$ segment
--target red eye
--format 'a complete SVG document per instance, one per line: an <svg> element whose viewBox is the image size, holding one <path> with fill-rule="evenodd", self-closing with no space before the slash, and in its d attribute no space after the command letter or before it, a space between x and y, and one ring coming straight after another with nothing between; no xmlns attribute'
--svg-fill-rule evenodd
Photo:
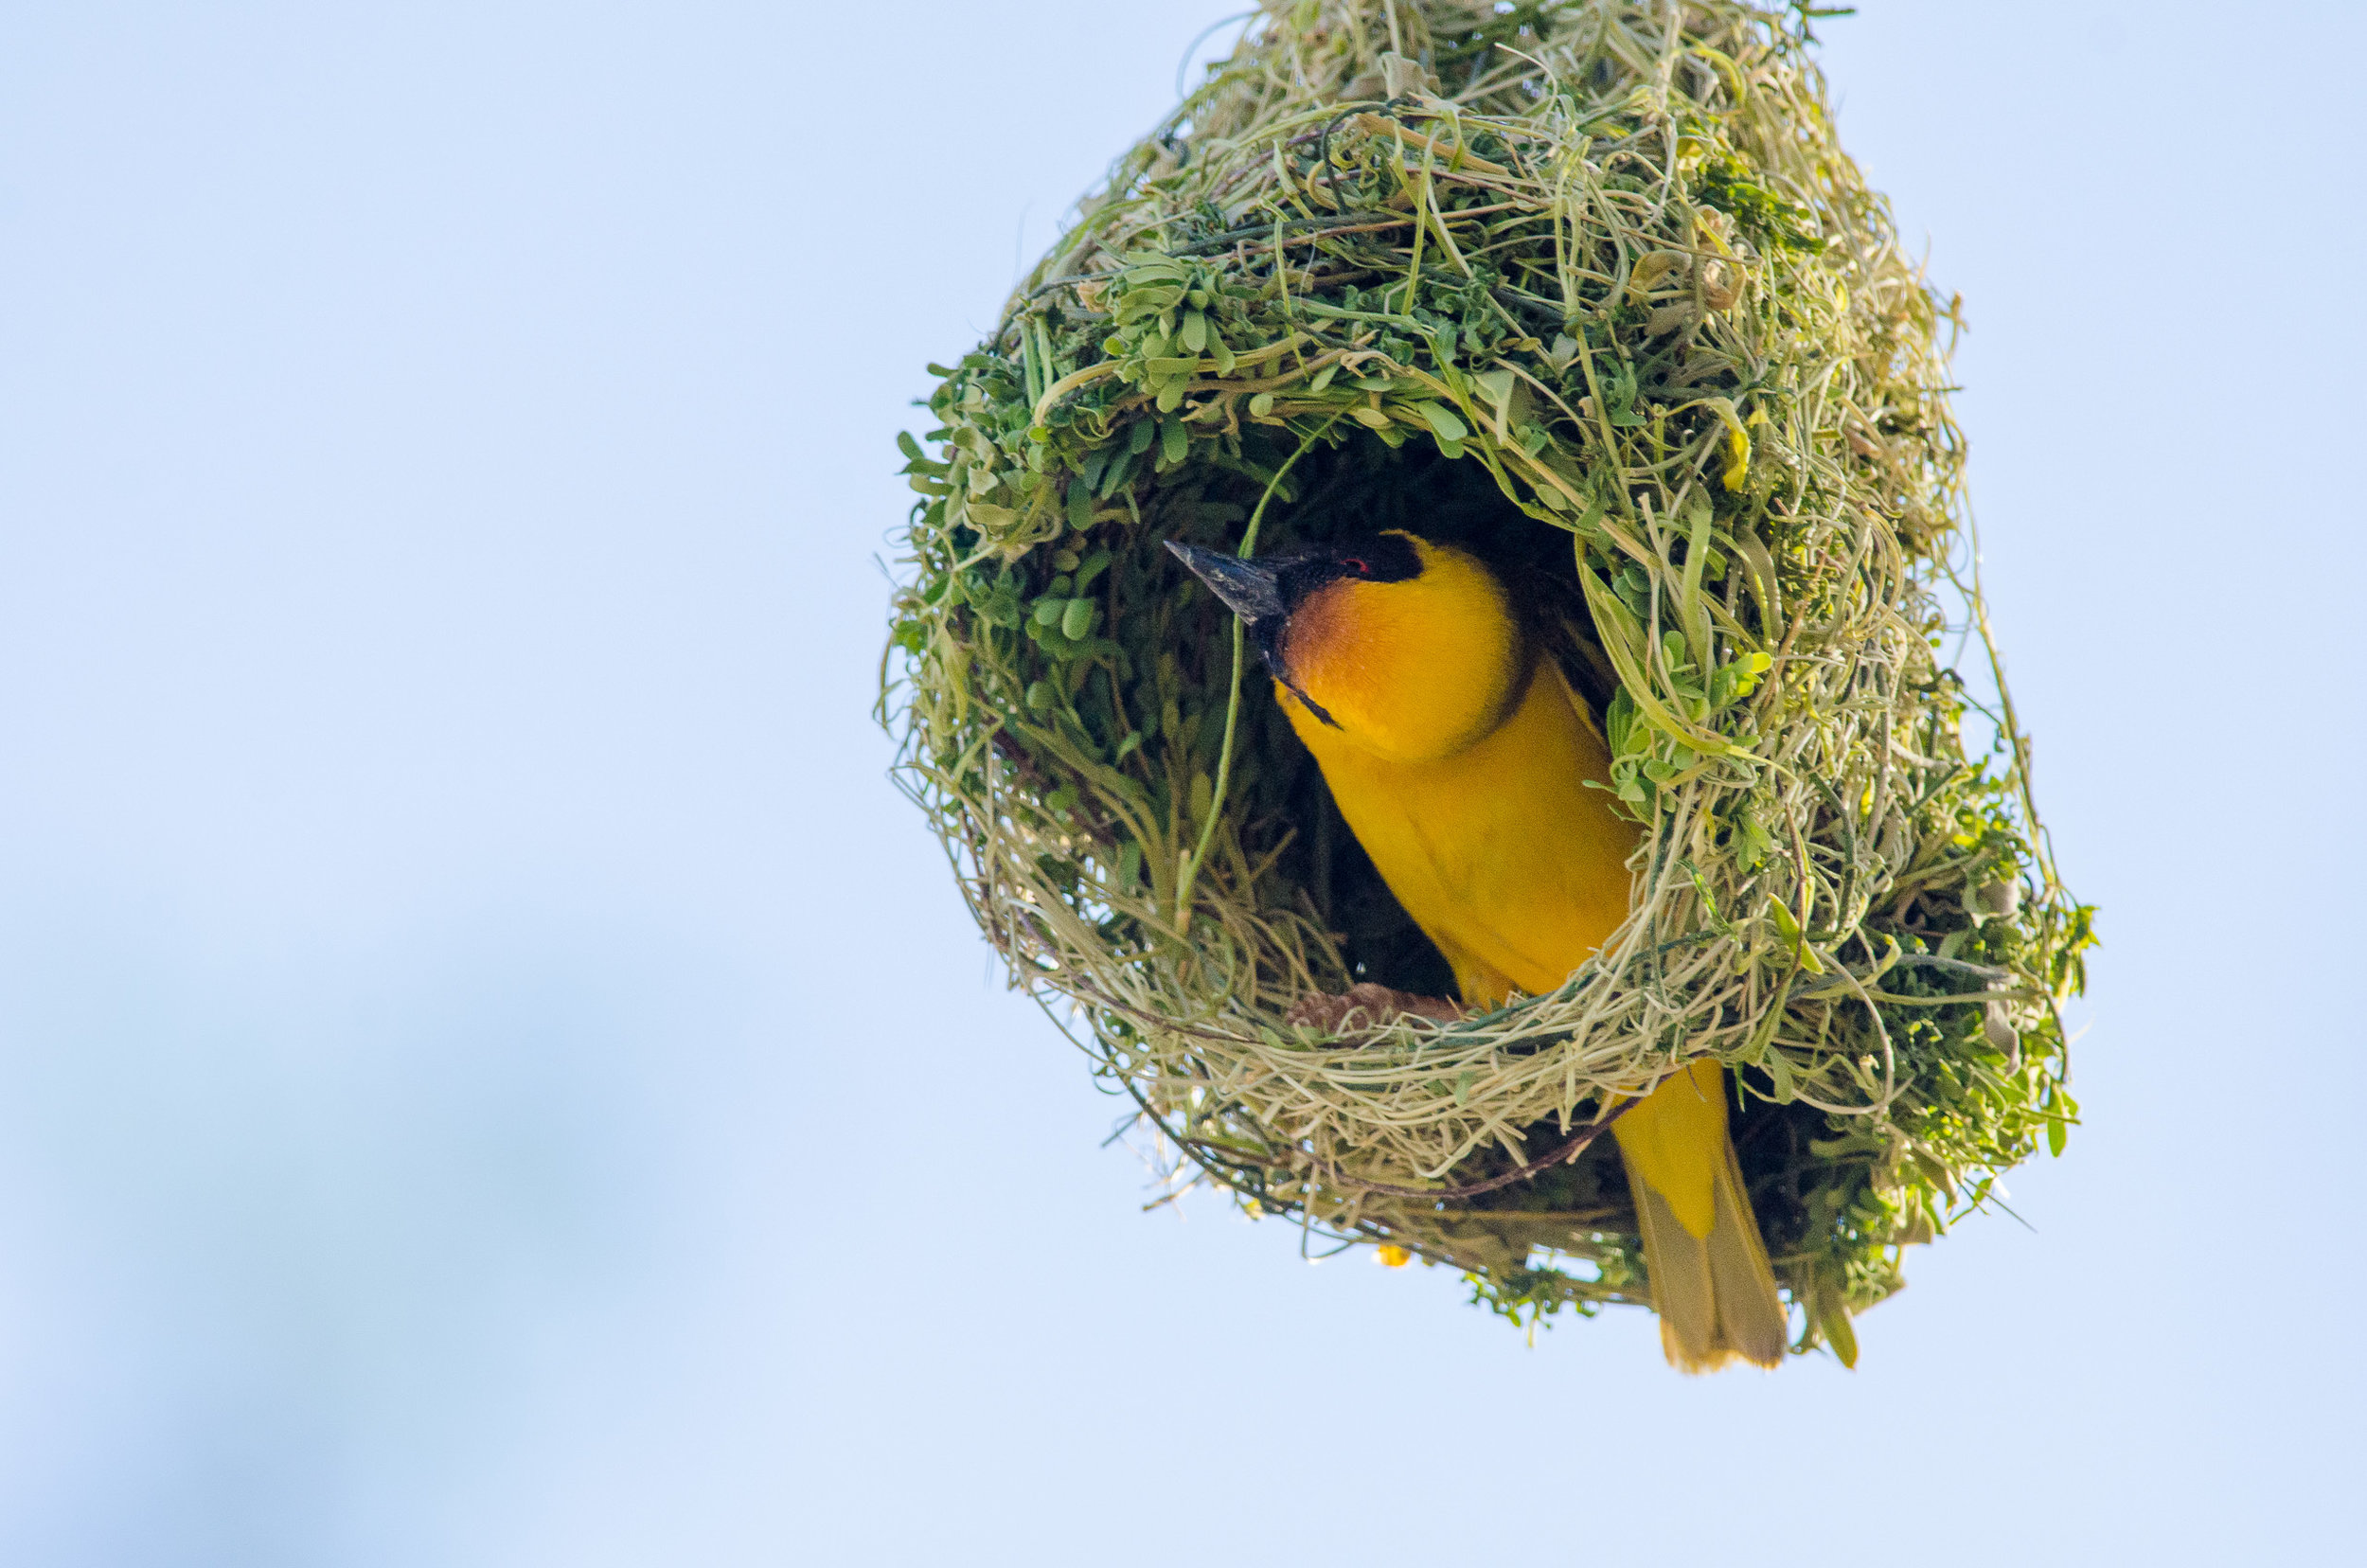
<svg viewBox="0 0 2367 1568"><path fill-rule="evenodd" d="M1343 562L1344 569L1358 576L1370 576L1370 568L1367 562L1359 558L1347 558Z"/></svg>

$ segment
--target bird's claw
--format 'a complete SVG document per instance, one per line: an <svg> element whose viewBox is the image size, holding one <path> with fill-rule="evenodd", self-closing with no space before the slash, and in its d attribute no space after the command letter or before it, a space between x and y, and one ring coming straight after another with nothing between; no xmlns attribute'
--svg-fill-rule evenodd
<svg viewBox="0 0 2367 1568"><path fill-rule="evenodd" d="M1451 1023L1463 1017L1463 1008L1449 999L1398 990L1370 982L1360 982L1344 993L1304 996L1290 1008L1285 1021L1293 1026L1308 1025L1334 1035L1377 1027L1401 1016L1412 1016L1436 1023Z"/></svg>

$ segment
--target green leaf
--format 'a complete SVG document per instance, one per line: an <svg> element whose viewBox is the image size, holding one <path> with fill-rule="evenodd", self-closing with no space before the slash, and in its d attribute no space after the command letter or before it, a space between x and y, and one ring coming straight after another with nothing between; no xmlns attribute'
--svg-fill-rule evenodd
<svg viewBox="0 0 2367 1568"><path fill-rule="evenodd" d="M1181 419L1162 420L1159 431L1162 446L1162 454L1168 465L1182 462L1188 451L1190 437L1187 429Z"/></svg>
<svg viewBox="0 0 2367 1568"><path fill-rule="evenodd" d="M1854 1328L1838 1289L1828 1288L1817 1292L1819 1307L1819 1325L1836 1356L1846 1368L1855 1369L1859 1349Z"/></svg>
<svg viewBox="0 0 2367 1568"><path fill-rule="evenodd" d="M1121 452L1109 465L1096 492L1099 499L1109 499L1124 485L1134 464L1136 453Z"/></svg>
<svg viewBox="0 0 2367 1568"><path fill-rule="evenodd" d="M1476 374L1470 379L1485 392L1488 403L1500 427L1504 419L1517 382L1512 371L1500 368Z"/></svg>
<svg viewBox="0 0 2367 1568"><path fill-rule="evenodd" d="M1068 600L1060 620L1060 628L1063 634L1072 640L1082 640L1091 631L1096 606L1090 598L1077 597Z"/></svg>
<svg viewBox="0 0 2367 1568"><path fill-rule="evenodd" d="M1164 312L1182 302L1185 294L1180 286L1168 283L1129 288L1117 313L1117 319L1123 326Z"/></svg>
<svg viewBox="0 0 2367 1568"><path fill-rule="evenodd" d="M1934 1189L1952 1198L1955 1192L1955 1185L1944 1165L1920 1149L1909 1150L1910 1161Z"/></svg>
<svg viewBox="0 0 2367 1568"><path fill-rule="evenodd" d="M1208 326L1205 314L1194 309L1184 314L1180 334L1182 345L1195 355L1200 354L1206 347L1208 339Z"/></svg>
<svg viewBox="0 0 2367 1568"><path fill-rule="evenodd" d="M1651 580L1641 566L1629 561L1622 567L1612 581L1611 586L1620 602L1628 608L1640 622L1650 615Z"/></svg>
<svg viewBox="0 0 2367 1568"><path fill-rule="evenodd" d="M1006 630L1015 629L1023 623L1023 614L1017 581L1007 576L997 581L984 599L978 602L979 615L990 624Z"/></svg>
<svg viewBox="0 0 2367 1568"><path fill-rule="evenodd" d="M1072 478L1066 489L1066 510L1068 522L1071 527L1080 530L1090 527L1092 523L1092 487L1085 478L1081 475Z"/></svg>
<svg viewBox="0 0 2367 1568"><path fill-rule="evenodd" d="M1771 895L1768 901L1769 912L1784 942L1790 947L1802 969L1812 974L1825 973L1824 967L1812 948L1807 944L1804 931L1793 912L1779 900Z"/></svg>

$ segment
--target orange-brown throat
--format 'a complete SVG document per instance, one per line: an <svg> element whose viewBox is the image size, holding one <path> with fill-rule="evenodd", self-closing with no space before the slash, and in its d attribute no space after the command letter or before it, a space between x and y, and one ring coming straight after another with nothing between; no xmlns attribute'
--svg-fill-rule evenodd
<svg viewBox="0 0 2367 1568"><path fill-rule="evenodd" d="M1535 664L1501 586L1484 564L1463 551L1415 541L1423 567L1415 578L1385 582L1347 577L1320 585L1294 606L1276 650L1283 680L1314 713L1361 748L1394 761L1432 760L1457 754L1491 733L1513 711Z"/></svg>

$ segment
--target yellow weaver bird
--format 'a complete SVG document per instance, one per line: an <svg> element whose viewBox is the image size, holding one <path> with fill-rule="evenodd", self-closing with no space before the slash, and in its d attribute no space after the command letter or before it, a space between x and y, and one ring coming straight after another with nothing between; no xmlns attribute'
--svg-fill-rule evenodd
<svg viewBox="0 0 2367 1568"><path fill-rule="evenodd" d="M1638 837L1601 788L1611 757L1554 660L1523 626L1502 581L1473 554L1395 530L1371 539L1252 561L1171 543L1169 546L1243 621L1258 646L1291 725L1316 758L1342 813L1400 904L1449 961L1466 1007L1492 1007L1513 992L1549 993L1611 935L1628 914L1628 860ZM1685 1371L1709 1370L1738 1359L1772 1367L1786 1352L1788 1324L1729 1133L1724 1074L1714 1061L1698 1061L1671 1076L1612 1124L1640 1224L1651 1293L1668 1361Z"/></svg>

